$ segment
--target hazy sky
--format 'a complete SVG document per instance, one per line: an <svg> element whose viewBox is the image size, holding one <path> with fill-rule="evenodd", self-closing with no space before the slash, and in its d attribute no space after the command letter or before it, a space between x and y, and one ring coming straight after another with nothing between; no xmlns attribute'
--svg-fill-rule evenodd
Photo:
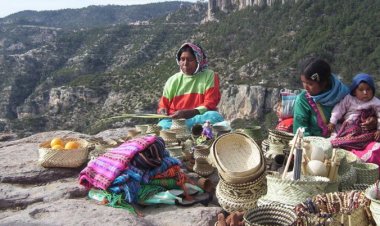
<svg viewBox="0 0 380 226"><path fill-rule="evenodd" d="M85 7L91 5L106 5L110 4L117 5L129 5L144 4L156 2L172 1L174 0L0 0L0 19L13 13L25 10L35 10L39 11L44 10L53 10L69 8L80 8ZM183 1L196 2L196 0L185 0Z"/></svg>

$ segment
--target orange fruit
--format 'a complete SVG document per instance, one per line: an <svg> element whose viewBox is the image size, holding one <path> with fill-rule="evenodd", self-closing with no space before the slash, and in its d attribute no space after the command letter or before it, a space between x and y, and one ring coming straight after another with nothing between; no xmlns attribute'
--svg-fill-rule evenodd
<svg viewBox="0 0 380 226"><path fill-rule="evenodd" d="M55 138L51 140L50 145L52 148L56 145L60 145L60 146L64 147L64 143L62 139L60 138Z"/></svg>
<svg viewBox="0 0 380 226"><path fill-rule="evenodd" d="M80 145L78 145L80 144L74 141L70 141L66 143L64 149L70 150L77 149L78 149Z"/></svg>
<svg viewBox="0 0 380 226"><path fill-rule="evenodd" d="M52 149L58 150L62 150L65 148L61 145L57 144L53 146Z"/></svg>

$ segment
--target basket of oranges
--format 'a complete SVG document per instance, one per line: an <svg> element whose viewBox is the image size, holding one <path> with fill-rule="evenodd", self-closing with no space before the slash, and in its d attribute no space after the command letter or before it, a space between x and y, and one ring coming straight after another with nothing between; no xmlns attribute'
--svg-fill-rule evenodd
<svg viewBox="0 0 380 226"><path fill-rule="evenodd" d="M39 158L38 162L41 166L46 167L60 167L75 168L81 166L87 160L89 148L88 149L89 144L86 140L77 138L55 138L39 145Z"/></svg>

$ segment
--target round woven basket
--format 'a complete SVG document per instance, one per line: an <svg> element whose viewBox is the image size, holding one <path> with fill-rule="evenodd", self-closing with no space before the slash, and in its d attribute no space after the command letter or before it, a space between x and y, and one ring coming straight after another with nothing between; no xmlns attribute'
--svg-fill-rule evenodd
<svg viewBox="0 0 380 226"><path fill-rule="evenodd" d="M88 157L88 148L89 144L86 140L77 138L66 138L62 140L66 143L72 141L79 143L79 148L70 150L56 150L50 148L50 140L43 143L39 145L39 157L38 161L39 165L47 168L49 167L53 167L74 168L79 167L87 161Z"/></svg>
<svg viewBox="0 0 380 226"><path fill-rule="evenodd" d="M178 146L178 145L176 146L167 146L166 148L168 151L171 157L181 158L183 157L182 152L183 149L182 146Z"/></svg>
<svg viewBox="0 0 380 226"><path fill-rule="evenodd" d="M241 177L248 176L253 174L259 170L262 164L264 164L262 154L259 147L254 140L247 135L243 133L234 132L230 133L224 134L215 139L215 140L211 147L212 157L216 166L218 169L218 171L222 171L232 176Z"/></svg>
<svg viewBox="0 0 380 226"><path fill-rule="evenodd" d="M139 132L140 130L140 134L145 134L148 127L148 125L135 125L135 127Z"/></svg>
<svg viewBox="0 0 380 226"><path fill-rule="evenodd" d="M297 216L293 210L282 205L275 205L269 204L271 205L265 205L251 209L246 212L243 217L245 225L252 226L257 226L276 225L281 226L296 225Z"/></svg>
<svg viewBox="0 0 380 226"><path fill-rule="evenodd" d="M232 198L228 196L223 193L220 188L219 182L216 188L215 194L218 200L218 202L221 207L228 212L239 211L246 211L253 208L257 206L257 198L249 197L251 198L238 197L234 197Z"/></svg>
<svg viewBox="0 0 380 226"><path fill-rule="evenodd" d="M355 163L353 166L355 169L357 173L357 179L356 183L363 184L374 184L379 178L379 166L373 163Z"/></svg>
<svg viewBox="0 0 380 226"><path fill-rule="evenodd" d="M153 124L148 124L147 127L146 134L152 134L159 135L161 128L159 125Z"/></svg>
<svg viewBox="0 0 380 226"><path fill-rule="evenodd" d="M220 190L223 195L233 199L234 198L253 198L257 199L259 198L266 193L267 188L266 175L264 172L262 175L253 181L247 183L237 184L231 184L226 181L222 178L220 178L219 183Z"/></svg>
<svg viewBox="0 0 380 226"><path fill-rule="evenodd" d="M289 145L289 141L293 140L294 134L283 131L272 129L268 129L269 133L268 138L269 142L276 143L282 143L285 145Z"/></svg>
<svg viewBox="0 0 380 226"><path fill-rule="evenodd" d="M160 132L159 130L160 138L161 136L166 144L171 143L177 142L178 141L176 137L176 133L174 131L166 130L161 130Z"/></svg>
<svg viewBox="0 0 380 226"><path fill-rule="evenodd" d="M195 160L195 163L193 167L193 171L202 176L206 177L210 175L214 172L214 168L207 162L208 161L201 158L199 158ZM205 161L200 161L200 160L204 160Z"/></svg>
<svg viewBox="0 0 380 226"><path fill-rule="evenodd" d="M209 146L205 145L196 145L193 149L194 157L195 159L200 158L207 158L210 153L210 150Z"/></svg>
<svg viewBox="0 0 380 226"><path fill-rule="evenodd" d="M329 183L329 179L325 177L313 176L305 176L299 180L282 179L277 175L267 175L267 184L268 190L266 195L261 198L277 202L287 205L296 205L304 200L309 197L325 192L326 187Z"/></svg>

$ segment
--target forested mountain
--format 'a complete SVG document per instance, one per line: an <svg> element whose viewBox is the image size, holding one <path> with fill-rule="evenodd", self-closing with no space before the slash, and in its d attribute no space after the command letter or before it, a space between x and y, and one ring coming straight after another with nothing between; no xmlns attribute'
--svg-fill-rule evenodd
<svg viewBox="0 0 380 226"><path fill-rule="evenodd" d="M275 4L270 7L251 7L238 11L216 14L217 21L204 22L207 12L207 4L200 2L195 4L175 2L133 6L88 7L83 9L40 12L22 12L0 19L0 117L2 121L1 129L26 133L57 129L68 129L92 133L111 125L99 123L100 119L128 112L154 112L163 85L167 78L178 70L174 57L178 47L185 41L199 42L207 51L211 68L219 72L223 89L227 90L234 85L258 85L265 88L299 88L297 62L307 55L320 55L331 63L334 70L347 84L355 73L362 71L373 74L379 82L380 66L380 1L372 0L358 1L354 0L338 1L315 1L299 1L295 3ZM257 119L261 114L245 116ZM228 98L234 98L234 92L228 94ZM135 14L136 9L141 10Z"/></svg>

